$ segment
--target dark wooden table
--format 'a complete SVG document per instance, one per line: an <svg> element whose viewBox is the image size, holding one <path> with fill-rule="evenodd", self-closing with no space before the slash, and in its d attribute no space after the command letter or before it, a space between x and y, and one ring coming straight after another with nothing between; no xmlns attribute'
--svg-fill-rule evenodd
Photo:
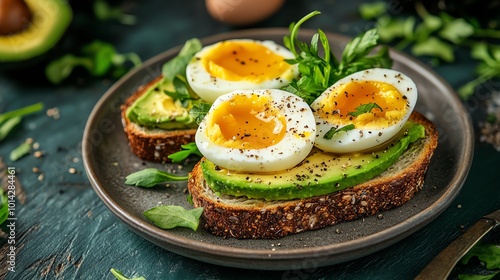
<svg viewBox="0 0 500 280"><path fill-rule="evenodd" d="M332 266L296 271L263 271L238 269L208 264L174 254L147 241L131 231L110 212L95 193L86 176L82 161L81 145L83 131L89 114L99 99L115 80L111 78L92 78L81 70L57 87L45 81L40 65L28 65L16 70L4 70L0 77L0 113L42 101L46 107L42 112L25 118L21 127L0 143L0 156L3 160L3 168L15 168L16 194L17 198L15 232L16 245L15 258L15 272L8 272L6 263L9 259L8 238L1 238L0 275L9 279L114 279L109 270L114 267L129 276L144 276L148 279L232 279L236 276L240 279L411 279L439 252L481 216L500 208L500 154L489 145L479 141L477 124L485 119L484 104L489 94L475 95L464 105L472 117L476 130L475 154L471 170L460 194L447 210L432 222L409 237L381 251L363 258ZM194 37L203 37L240 28L233 27L216 22L207 14L203 1L184 2L180 1L132 1L125 1L127 11L137 17L137 24L129 26L112 21L100 22L92 18L89 8L82 4L78 5L72 25L64 39L67 45L61 47L60 51L68 51L69 47L91 38L96 38L113 43L120 53L135 52L144 60ZM358 5L364 1L309 1L289 0L281 10L271 18L252 27L287 27L291 21L297 20L309 11L320 10L323 14L307 23L307 27L354 36L374 23L362 20L357 13ZM467 52L459 50L458 60L454 63L435 67L436 71L455 88L474 77L475 62L470 59ZM32 138L41 154L35 152L15 162L9 160L9 152L28 138Z"/></svg>

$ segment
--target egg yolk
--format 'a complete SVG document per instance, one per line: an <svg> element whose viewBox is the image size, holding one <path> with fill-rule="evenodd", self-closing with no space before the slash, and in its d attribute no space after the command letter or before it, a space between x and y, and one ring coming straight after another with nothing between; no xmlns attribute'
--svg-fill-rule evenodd
<svg viewBox="0 0 500 280"><path fill-rule="evenodd" d="M352 123L356 128L365 127L376 128L387 127L395 124L405 116L408 109L407 104L406 97L399 92L394 86L388 83L376 81L352 81L338 87L323 100L322 99L320 116L330 122L343 125ZM364 105L372 105L372 109L368 110L361 110Z"/></svg>
<svg viewBox="0 0 500 280"><path fill-rule="evenodd" d="M268 97L256 95L236 95L232 99L222 102L210 115L208 119L206 135L214 143L218 145L230 148L247 149L259 149L268 147L278 143L284 138L286 130L286 122L285 118L276 107L273 106Z"/></svg>
<svg viewBox="0 0 500 280"><path fill-rule="evenodd" d="M291 65L284 61L284 57L281 56L264 46L253 42L243 42L223 41L216 46L201 58L205 68L212 76L230 81L246 81L254 83L260 83L266 80L278 78L291 79L293 75L291 69Z"/></svg>

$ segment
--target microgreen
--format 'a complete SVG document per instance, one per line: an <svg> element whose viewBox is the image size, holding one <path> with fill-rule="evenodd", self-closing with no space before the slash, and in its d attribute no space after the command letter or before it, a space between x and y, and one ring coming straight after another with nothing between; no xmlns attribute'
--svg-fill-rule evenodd
<svg viewBox="0 0 500 280"><path fill-rule="evenodd" d="M134 68L142 63L140 58L134 53L119 54L112 44L97 40L94 41L83 46L81 50L81 55L77 56L73 54L67 54L49 63L45 69L45 73L48 80L54 84L59 84L71 74L74 68L78 67L82 67L94 76L98 77L103 76L109 73L113 74L116 78L126 73L129 69L124 65L129 61L133 64Z"/></svg>
<svg viewBox="0 0 500 280"><path fill-rule="evenodd" d="M9 214L8 202L8 198L7 195L1 187L0 190L0 225L4 223L7 219Z"/></svg>
<svg viewBox="0 0 500 280"><path fill-rule="evenodd" d="M126 277L122 272L113 268L111 268L110 271L115 277L118 280L146 280L146 278L141 276L140 277L136 277L130 278Z"/></svg>
<svg viewBox="0 0 500 280"><path fill-rule="evenodd" d="M173 174L154 168L148 168L129 174L126 178L125 184L137 186L146 188L150 188L159 184L162 183L174 181L183 181L189 178L186 176L180 176Z"/></svg>
<svg viewBox="0 0 500 280"><path fill-rule="evenodd" d="M356 117L362 114L371 112L372 110L376 108L380 110L380 111L384 111L383 110L378 104L374 103L369 103L365 104L362 104L354 109L356 110L352 112L348 112L348 116L349 115Z"/></svg>
<svg viewBox="0 0 500 280"><path fill-rule="evenodd" d="M312 37L310 44L298 40L298 35L300 27L304 22L321 13L317 11L313 11L305 16L296 23L291 23L289 27L290 34L283 37L284 45L294 54L295 58L285 60L291 64L297 64L300 75L298 79L292 80L290 84L283 88L283 89L299 96L310 104L327 88L340 79L355 72L370 68L380 67L383 68L390 68L392 64L387 47L381 47L377 54L369 55L373 49L377 46L378 36L377 31L373 29L361 34L353 39L345 48L339 61L332 53L327 36L320 28Z"/></svg>
<svg viewBox="0 0 500 280"><path fill-rule="evenodd" d="M323 136L323 138L328 140L332 139L334 135L338 133L343 131L346 132L355 128L354 124L350 124L339 128L333 127Z"/></svg>
<svg viewBox="0 0 500 280"><path fill-rule="evenodd" d="M191 155L196 155L200 157L202 157L201 153L198 149L195 142L194 142L189 143L184 145L181 145L182 150L169 155L168 158L172 160L173 163L176 163L181 162L187 158Z"/></svg>
<svg viewBox="0 0 500 280"><path fill-rule="evenodd" d="M169 229L177 227L186 227L190 228L195 231L196 231L199 225L199 221L203 211L203 208L200 207L189 210L187 210L181 206L169 205L161 205L150 209L144 212L144 216L153 223L160 228L165 229Z"/></svg>

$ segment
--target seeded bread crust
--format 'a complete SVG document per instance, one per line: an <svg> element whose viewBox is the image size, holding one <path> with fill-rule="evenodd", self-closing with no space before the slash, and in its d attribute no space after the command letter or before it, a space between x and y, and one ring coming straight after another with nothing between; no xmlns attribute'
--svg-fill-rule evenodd
<svg viewBox="0 0 500 280"><path fill-rule="evenodd" d="M219 236L246 239L275 239L291 234L320 228L335 224L368 216L402 205L409 200L423 187L425 174L438 141L438 134L434 125L422 115L416 112L411 115L412 120L424 125L426 129L426 138L414 142L400 158L397 163L375 178L354 187L328 194L305 199L298 199L287 201L268 201L256 199L239 198L232 196L215 194L205 182L199 162L193 169L188 180L188 189L192 197L195 207L204 207L201 225L210 232Z"/></svg>
<svg viewBox="0 0 500 280"><path fill-rule="evenodd" d="M157 129L152 129L144 127L130 121L126 116L127 109L143 94L152 86L162 79L161 75L148 83L138 88L134 94L127 99L123 105L121 105L121 116L125 134L126 134L132 152L140 158L147 161L164 163L172 161L167 157L171 154L181 150L181 145L193 142L196 129L171 130Z"/></svg>

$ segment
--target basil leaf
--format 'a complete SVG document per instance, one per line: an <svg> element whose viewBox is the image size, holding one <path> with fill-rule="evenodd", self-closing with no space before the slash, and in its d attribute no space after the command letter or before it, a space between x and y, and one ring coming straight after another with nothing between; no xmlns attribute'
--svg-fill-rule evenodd
<svg viewBox="0 0 500 280"><path fill-rule="evenodd" d="M346 132L355 128L354 124L350 124L339 128L332 127L323 137L325 139L330 140L336 134L343 131Z"/></svg>
<svg viewBox="0 0 500 280"><path fill-rule="evenodd" d="M160 228L165 229L169 229L177 227L187 227L192 229L196 231L199 225L199 221L202 213L204 209L200 207L189 210L187 210L180 206L170 205L161 205L148 210L144 212L144 216L153 223Z"/></svg>
<svg viewBox="0 0 500 280"><path fill-rule="evenodd" d="M378 104L374 103L366 103L368 104L363 104L355 108L356 111L352 112L348 112L348 116L349 115L356 117L362 114L371 112L372 110L376 108L380 110L380 111L384 111L383 110Z"/></svg>
<svg viewBox="0 0 500 280"><path fill-rule="evenodd" d="M202 157L201 153L198 149L195 142L194 142L189 143L184 145L181 145L182 150L172 154L167 157L172 160L173 163L177 163L182 161L191 155L196 155Z"/></svg>
<svg viewBox="0 0 500 280"><path fill-rule="evenodd" d="M173 181L183 181L188 179L188 176L180 176L156 169L157 168L147 168L140 171L135 172L127 176L126 179L125 184L148 188L155 186L161 183Z"/></svg>

